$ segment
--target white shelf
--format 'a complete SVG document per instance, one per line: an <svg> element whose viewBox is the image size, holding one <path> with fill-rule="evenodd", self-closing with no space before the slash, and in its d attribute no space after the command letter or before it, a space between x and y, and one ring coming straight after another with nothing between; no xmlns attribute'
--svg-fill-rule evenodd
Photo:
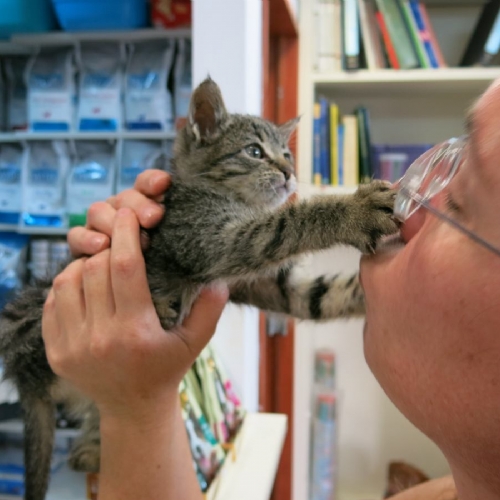
<svg viewBox="0 0 500 500"><path fill-rule="evenodd" d="M75 131L73 132L22 132L0 133L0 142L14 142L23 141L46 140L116 140L120 139L129 140L169 140L174 139L176 135L175 131L128 131L106 132L83 132Z"/></svg>
<svg viewBox="0 0 500 500"><path fill-rule="evenodd" d="M0 421L0 433L17 434L23 435L24 431L24 426L22 420L18 419L10 419L8 420ZM62 438L77 438L80 434L80 430L76 429L56 429L56 433L57 437Z"/></svg>
<svg viewBox="0 0 500 500"><path fill-rule="evenodd" d="M33 46L70 45L79 42L85 42L96 41L100 42L109 41L134 42L170 38L182 38L191 37L191 29L167 29L145 28L147 29L129 30L77 32L55 32L39 34L24 34L12 36L11 41L18 45L28 45Z"/></svg>
<svg viewBox="0 0 500 500"><path fill-rule="evenodd" d="M312 74L312 82L318 89L325 89L332 88L336 91L363 90L382 90L386 95L394 89L410 93L420 90L427 92L481 92L487 84L500 76L500 67L490 67L488 68L449 68L431 69L397 70L388 69L372 71L368 70L361 70L350 72L343 72L316 74Z"/></svg>
<svg viewBox="0 0 500 500"><path fill-rule="evenodd" d="M39 235L66 236L70 228L64 227L34 227L24 226L5 224L0 224L0 232L8 232L6 231L16 232L22 234Z"/></svg>
<svg viewBox="0 0 500 500"><path fill-rule="evenodd" d="M271 494L287 428L287 416L279 414L254 413L246 416L241 429L235 441L236 460L232 459L231 454L228 455L220 473L207 492L206 500L268 500Z"/></svg>

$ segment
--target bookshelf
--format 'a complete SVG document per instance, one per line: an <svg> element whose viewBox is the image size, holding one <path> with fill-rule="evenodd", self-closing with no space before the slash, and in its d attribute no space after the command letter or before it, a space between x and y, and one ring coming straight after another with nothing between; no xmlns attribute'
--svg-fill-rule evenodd
<svg viewBox="0 0 500 500"><path fill-rule="evenodd" d="M314 195L347 194L356 189L339 186L312 186L313 135L313 105L316 98L323 96L337 103L342 113L348 113L361 104L370 110L372 143L434 143L462 133L465 113L491 82L500 76L500 67L474 68L456 68L485 2L433 0L424 0L448 67L435 69L394 70L390 69L346 71L318 73L314 69L315 31L313 2L302 3L300 20L299 112L302 116L298 136L299 198L307 198ZM383 497L388 461L395 459L406 460L434 477L446 475L450 471L440 451L395 409L371 374L364 360L362 340L362 319L317 324L297 321L295 328L294 375L294 428L293 500L308 500L313 358L315 348L330 347L337 353L337 384L339 395L338 411L337 500L366 500ZM299 272L309 277L322 273L353 272L359 268L359 252L344 247L305 259Z"/></svg>

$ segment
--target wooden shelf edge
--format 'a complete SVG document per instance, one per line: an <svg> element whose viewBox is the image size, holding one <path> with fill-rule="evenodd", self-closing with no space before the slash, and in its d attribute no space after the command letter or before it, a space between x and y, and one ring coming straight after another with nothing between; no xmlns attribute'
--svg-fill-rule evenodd
<svg viewBox="0 0 500 500"><path fill-rule="evenodd" d="M270 25L270 32L271 36L276 36L297 37L299 32L297 21L289 1L287 0L270 0L269 5L270 13L270 17L269 21Z"/></svg>
<svg viewBox="0 0 500 500"><path fill-rule="evenodd" d="M235 441L235 447L236 457L234 461L229 453L219 474L210 487L206 495L206 500L269 500L271 494L287 428L287 417L281 414L259 413L249 413L245 418L240 431Z"/></svg>

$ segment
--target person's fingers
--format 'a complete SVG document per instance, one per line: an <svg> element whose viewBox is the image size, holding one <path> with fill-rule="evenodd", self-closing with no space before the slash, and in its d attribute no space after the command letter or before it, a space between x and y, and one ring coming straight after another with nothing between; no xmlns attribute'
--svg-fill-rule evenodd
<svg viewBox="0 0 500 500"><path fill-rule="evenodd" d="M117 210L108 203L103 201L92 203L87 212L86 219L86 228L99 232L109 237L111 236L114 219Z"/></svg>
<svg viewBox="0 0 500 500"><path fill-rule="evenodd" d="M229 297L229 292L227 287L221 285L216 287L208 287L203 289L193 306L188 316L185 320L182 326L184 338L191 345L191 350L197 353L201 351L209 341L214 333L218 322Z"/></svg>
<svg viewBox="0 0 500 500"><path fill-rule="evenodd" d="M115 300L116 313L125 317L134 315L139 311L143 311L152 305L151 295L146 275L145 264L140 242L140 229L138 219L130 209L120 209L117 213L113 227L110 264L111 268L111 283Z"/></svg>
<svg viewBox="0 0 500 500"><path fill-rule="evenodd" d="M110 245L110 238L104 234L91 230L81 226L78 226L71 229L68 234L67 239L71 253L75 258L83 255L93 255L109 247Z"/></svg>
<svg viewBox="0 0 500 500"><path fill-rule="evenodd" d="M52 342L59 336L60 332L57 321L56 312L55 298L55 294L52 287L49 292L43 307L42 324L42 337L45 343Z"/></svg>
<svg viewBox="0 0 500 500"><path fill-rule="evenodd" d="M82 276L84 263L84 259L79 259L72 262L58 275L54 278L53 285L53 289L55 297L55 306L57 319L61 328L67 331L71 331L75 326L84 323L86 314L85 309L85 303L83 291L83 281Z"/></svg>
<svg viewBox="0 0 500 500"><path fill-rule="evenodd" d="M134 189L129 189L109 198L107 202L113 209L117 210L121 208L129 208L135 213L142 227L149 228L156 226L163 216L164 211L163 206Z"/></svg>
<svg viewBox="0 0 500 500"><path fill-rule="evenodd" d="M163 195L170 185L171 179L169 173L159 170L153 169L149 169L140 173L135 180L134 189L151 199L157 199Z"/></svg>
<svg viewBox="0 0 500 500"><path fill-rule="evenodd" d="M85 300L86 312L86 317L90 325L94 325L107 321L114 312L115 308L111 284L110 268L109 264L110 258L110 250L107 249L85 261L83 272L83 288Z"/></svg>

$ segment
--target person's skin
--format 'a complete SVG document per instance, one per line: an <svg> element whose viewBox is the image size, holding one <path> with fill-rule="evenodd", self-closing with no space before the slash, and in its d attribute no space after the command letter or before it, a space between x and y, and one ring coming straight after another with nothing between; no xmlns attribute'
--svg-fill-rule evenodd
<svg viewBox="0 0 500 500"><path fill-rule="evenodd" d="M101 418L101 467L99 483L99 500L203 499L194 471L186 431L180 413L178 387L181 379L213 334L227 299L227 289L205 289L182 326L166 333L161 327L153 305L145 273L145 266L141 248L138 219L130 208L121 208L109 221L110 249L108 237L96 242L101 237L92 232L72 231L73 251L80 244L85 253L99 252L92 257L75 260L56 279L45 304L42 329L48 360L55 373L67 379L94 401L99 409ZM132 195L125 204L129 204L141 213L141 206L136 207ZM95 212L92 218L99 228L101 218ZM153 208L154 212L161 217L161 210Z"/></svg>
<svg viewBox="0 0 500 500"><path fill-rule="evenodd" d="M432 439L441 449L449 462L461 500L500 499L500 257L480 246L455 228L422 209L403 228L404 248L391 254L361 259L361 276L367 305L364 345L365 359L384 390L405 416ZM500 85L497 81L477 102L469 115L470 145L467 161L446 190L460 210L453 213L446 207L443 194L436 205L500 248Z"/></svg>

